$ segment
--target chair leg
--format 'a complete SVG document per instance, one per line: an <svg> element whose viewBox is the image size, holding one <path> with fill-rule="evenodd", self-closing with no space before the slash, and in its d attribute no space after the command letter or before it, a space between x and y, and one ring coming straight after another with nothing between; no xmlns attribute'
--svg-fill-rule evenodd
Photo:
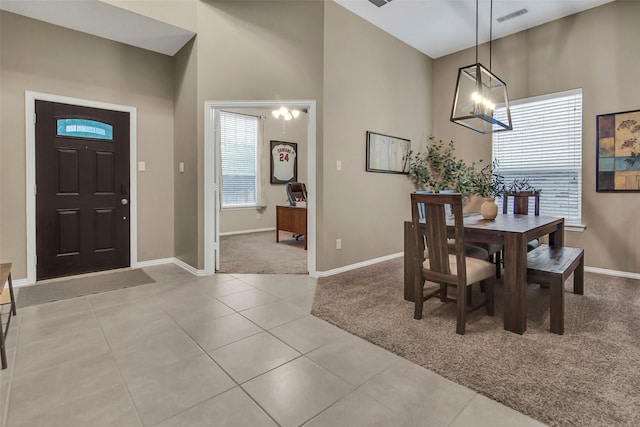
<svg viewBox="0 0 640 427"><path fill-rule="evenodd" d="M466 304L466 289L463 289L462 286L457 286L457 299L456 303L457 309L457 315L456 334L464 335L465 331L466 321L466 313L467 309ZM469 286L465 286L465 288L469 289Z"/></svg>
<svg viewBox="0 0 640 427"><path fill-rule="evenodd" d="M10 295L11 305L11 311L14 316L17 314L16 309L16 303L13 288L12 281L12 277L11 273L9 273L8 278L8 283Z"/></svg>
<svg viewBox="0 0 640 427"><path fill-rule="evenodd" d="M424 280L421 275L416 274L414 281L415 284L414 289L414 300L415 304L414 313L414 319L419 320L422 318L423 304L424 300L423 295Z"/></svg>
<svg viewBox="0 0 640 427"><path fill-rule="evenodd" d="M494 316L494 279L488 279L480 283L485 283L485 287L486 291L485 296L486 300L486 313L490 316Z"/></svg>
<svg viewBox="0 0 640 427"><path fill-rule="evenodd" d="M498 278L498 280L501 276L502 252L503 251L499 251L495 253L495 258L496 274L496 278Z"/></svg>
<svg viewBox="0 0 640 427"><path fill-rule="evenodd" d="M564 332L564 286L561 275L551 277L550 290L550 332L562 335Z"/></svg>
<svg viewBox="0 0 640 427"><path fill-rule="evenodd" d="M4 332L2 328L1 321L0 324L0 362L2 369L6 369L8 367L5 344Z"/></svg>
<svg viewBox="0 0 640 427"><path fill-rule="evenodd" d="M447 284L440 284L440 296L442 304L447 302L447 296L448 288Z"/></svg>

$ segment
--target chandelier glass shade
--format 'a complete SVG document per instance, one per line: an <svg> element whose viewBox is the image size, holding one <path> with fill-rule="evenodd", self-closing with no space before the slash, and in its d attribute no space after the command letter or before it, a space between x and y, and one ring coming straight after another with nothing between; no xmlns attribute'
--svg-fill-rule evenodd
<svg viewBox="0 0 640 427"><path fill-rule="evenodd" d="M512 125L506 83L499 78L481 64L477 63L459 69L451 116L451 121L481 133L488 133L507 130L512 130ZM497 105L506 107L506 120L502 121L496 118L494 114Z"/></svg>
<svg viewBox="0 0 640 427"><path fill-rule="evenodd" d="M478 0L476 0L476 63L459 69L450 120L453 122L483 134L509 130L513 130L506 83L491 72L491 57L492 33L490 29L489 50L489 69L478 62ZM495 111L496 107L505 107L506 114L503 120L496 118ZM491 3L491 21L492 17L492 1Z"/></svg>
<svg viewBox="0 0 640 427"><path fill-rule="evenodd" d="M293 118L297 118L300 114L300 110L292 109L291 110L285 107L280 107L280 108L272 111L272 115L277 119L281 117L285 120L290 120Z"/></svg>

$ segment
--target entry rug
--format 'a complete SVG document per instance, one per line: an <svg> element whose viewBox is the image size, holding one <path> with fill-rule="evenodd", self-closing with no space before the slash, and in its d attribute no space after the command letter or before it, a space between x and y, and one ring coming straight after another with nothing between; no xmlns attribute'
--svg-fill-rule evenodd
<svg viewBox="0 0 640 427"><path fill-rule="evenodd" d="M141 269L133 269L111 273L82 277L59 281L20 287L18 292L17 307L21 308L93 294L146 284L156 282Z"/></svg>

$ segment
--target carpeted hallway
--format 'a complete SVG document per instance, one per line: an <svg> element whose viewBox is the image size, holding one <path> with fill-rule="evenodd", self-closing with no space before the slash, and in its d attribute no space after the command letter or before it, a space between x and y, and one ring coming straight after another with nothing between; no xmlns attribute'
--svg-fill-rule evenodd
<svg viewBox="0 0 640 427"><path fill-rule="evenodd" d="M307 274L307 252L304 248L303 237L298 240L293 238L291 233L280 231L280 243L276 242L275 231L220 236L220 261L219 272L241 274Z"/></svg>

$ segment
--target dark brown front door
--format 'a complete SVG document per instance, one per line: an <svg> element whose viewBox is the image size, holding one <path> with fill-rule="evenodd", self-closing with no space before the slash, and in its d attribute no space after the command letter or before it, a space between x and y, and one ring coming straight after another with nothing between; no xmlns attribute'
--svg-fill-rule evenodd
<svg viewBox="0 0 640 427"><path fill-rule="evenodd" d="M130 264L129 185L129 113L41 101L36 101L36 231L37 279L41 279L126 267Z"/></svg>

